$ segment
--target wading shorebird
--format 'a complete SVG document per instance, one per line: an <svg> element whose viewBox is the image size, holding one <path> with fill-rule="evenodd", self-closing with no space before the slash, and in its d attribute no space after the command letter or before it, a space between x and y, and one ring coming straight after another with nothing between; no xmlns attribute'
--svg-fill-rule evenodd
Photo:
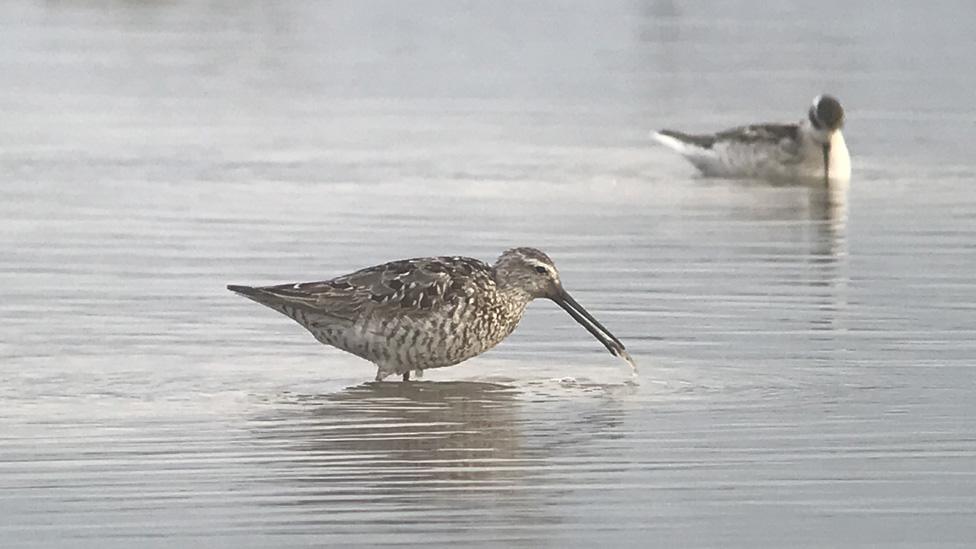
<svg viewBox="0 0 976 549"><path fill-rule="evenodd" d="M375 380L380 381L390 375L401 375L406 382L413 370L422 375L423 370L454 365L491 349L511 333L519 322L527 305L536 298L548 298L563 308L614 355L622 358L636 371L636 366L623 344L571 297L561 284L558 271L550 258L538 249L523 247L505 251L493 266L468 257L434 257L399 260L367 268L326 281L256 287L228 285L229 289L286 315L305 327L319 342L336 347L372 362L378 366Z"/></svg>
<svg viewBox="0 0 976 549"><path fill-rule="evenodd" d="M818 179L828 184L849 182L851 172L850 157L841 129L844 122L844 111L837 99L828 94L815 97L806 118L792 124L763 124L743 126L712 134L688 134L671 130L660 130L651 135L656 141L680 153L706 176L725 177L750 177L777 180Z"/></svg>

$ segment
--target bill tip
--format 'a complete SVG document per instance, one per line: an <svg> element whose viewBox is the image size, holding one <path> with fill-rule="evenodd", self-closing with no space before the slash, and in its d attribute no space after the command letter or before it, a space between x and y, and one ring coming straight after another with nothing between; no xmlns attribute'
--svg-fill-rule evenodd
<svg viewBox="0 0 976 549"><path fill-rule="evenodd" d="M626 350L621 350L618 355L625 361L626 361L631 368L634 374L636 375L638 371L637 364L631 356Z"/></svg>

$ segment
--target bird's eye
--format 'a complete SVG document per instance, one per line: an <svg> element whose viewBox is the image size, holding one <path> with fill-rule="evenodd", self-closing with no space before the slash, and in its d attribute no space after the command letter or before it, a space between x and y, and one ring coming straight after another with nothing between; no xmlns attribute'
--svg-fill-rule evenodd
<svg viewBox="0 0 976 549"><path fill-rule="evenodd" d="M547 268L543 266L535 266L535 271L540 274L547 274L548 272Z"/></svg>

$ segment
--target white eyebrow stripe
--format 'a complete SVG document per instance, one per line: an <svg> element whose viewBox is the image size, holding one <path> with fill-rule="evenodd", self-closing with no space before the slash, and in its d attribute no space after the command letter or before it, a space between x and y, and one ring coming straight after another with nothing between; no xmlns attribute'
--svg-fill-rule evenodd
<svg viewBox="0 0 976 549"><path fill-rule="evenodd" d="M555 274L555 269L548 264L533 258L525 258L526 263L534 267L542 267L546 269L548 273Z"/></svg>

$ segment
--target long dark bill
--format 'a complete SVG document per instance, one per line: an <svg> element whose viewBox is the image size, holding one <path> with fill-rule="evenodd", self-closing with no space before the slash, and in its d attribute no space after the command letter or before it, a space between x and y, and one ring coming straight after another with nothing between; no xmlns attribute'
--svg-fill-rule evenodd
<svg viewBox="0 0 976 549"><path fill-rule="evenodd" d="M822 146L824 166L825 180L825 184L829 186L829 160L831 148L830 141L826 141Z"/></svg>
<svg viewBox="0 0 976 549"><path fill-rule="evenodd" d="M623 345L613 334L591 315L562 288L559 295L552 299L609 350L611 354L625 360L636 373L636 365Z"/></svg>

